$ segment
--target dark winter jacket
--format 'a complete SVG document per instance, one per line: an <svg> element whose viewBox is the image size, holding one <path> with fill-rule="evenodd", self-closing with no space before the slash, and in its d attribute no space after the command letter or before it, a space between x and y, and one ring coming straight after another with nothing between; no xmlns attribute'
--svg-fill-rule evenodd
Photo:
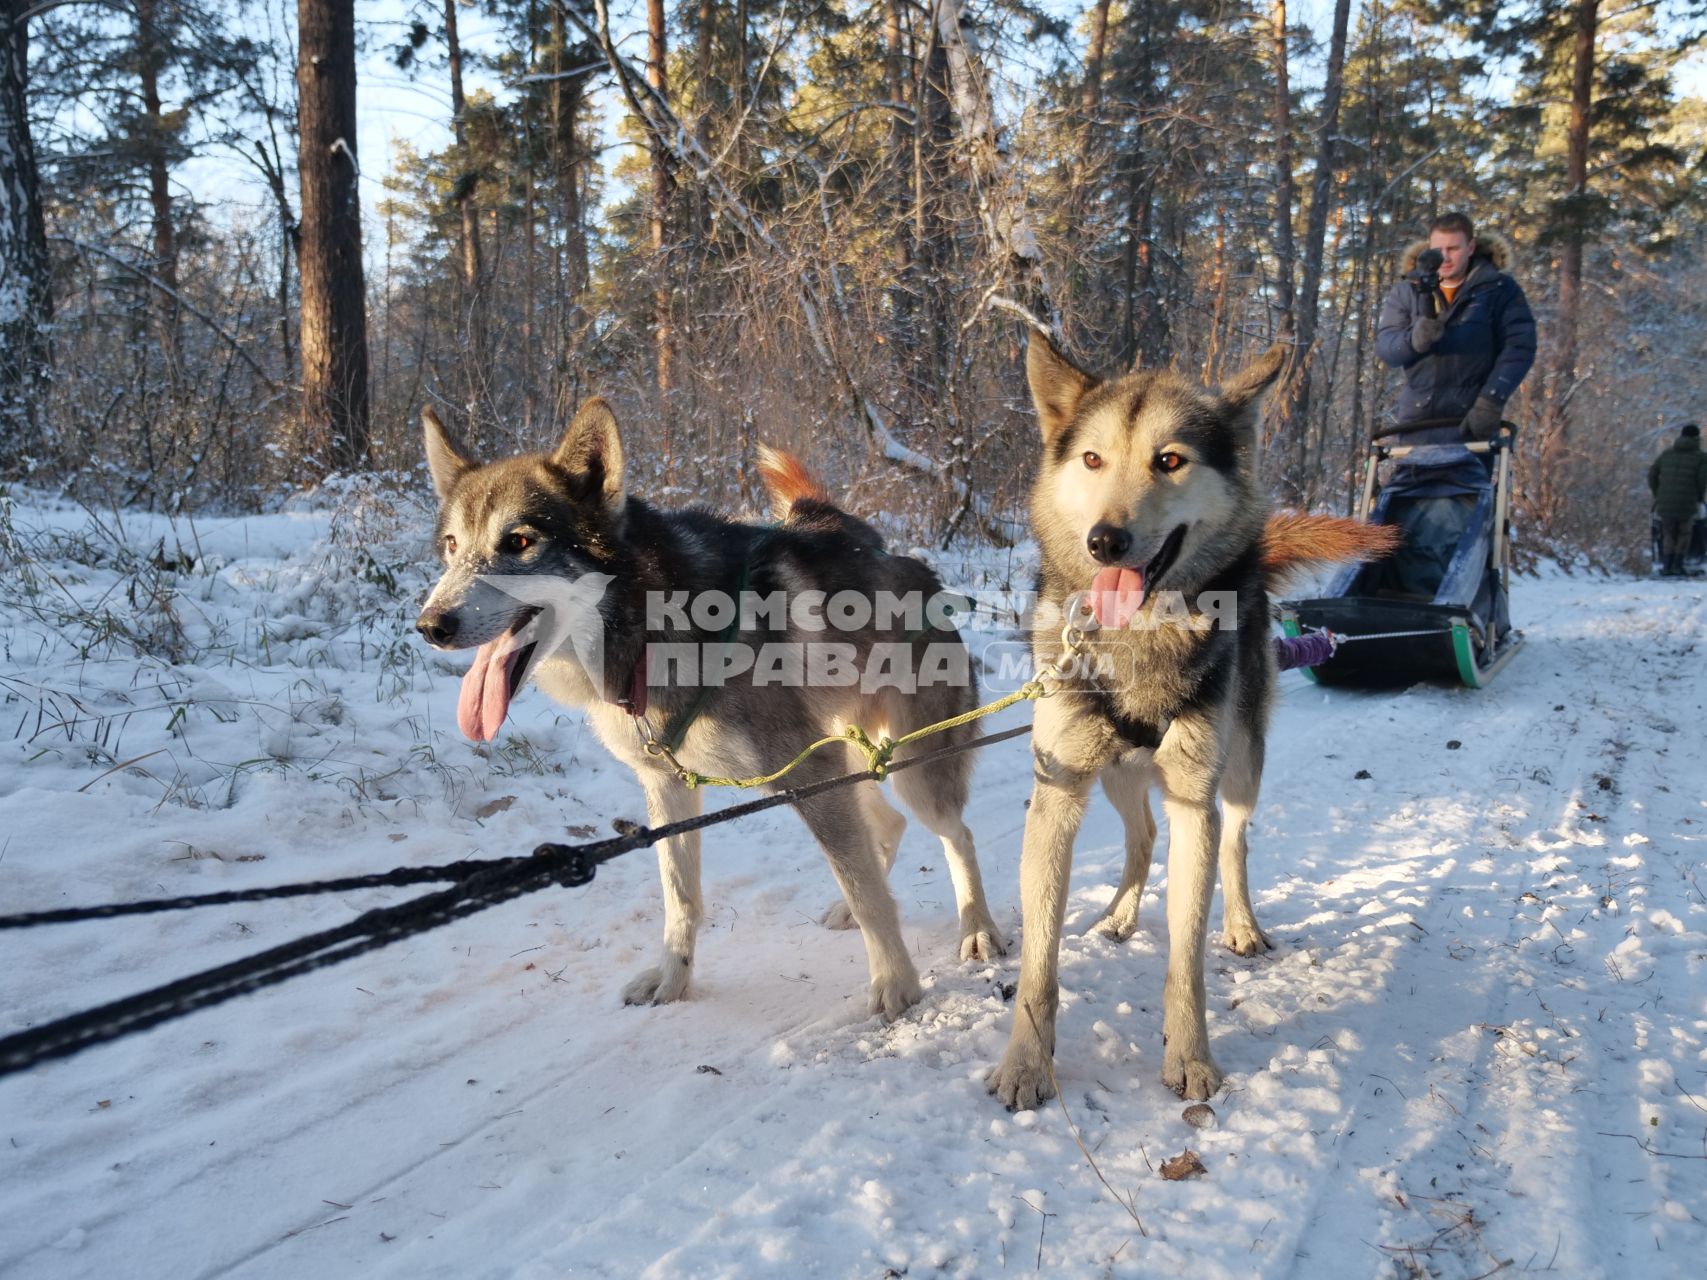
<svg viewBox="0 0 1707 1280"><path fill-rule="evenodd" d="M1707 496L1707 454L1702 451L1699 437L1680 437L1671 447L1659 455L1652 464L1648 476L1648 485L1654 496L1654 510L1662 520L1679 520L1695 516L1699 506Z"/></svg>
<svg viewBox="0 0 1707 1280"><path fill-rule="evenodd" d="M1386 365L1404 370L1404 383L1393 421L1399 424L1437 419L1461 419L1483 394L1503 405L1530 370L1536 354L1536 323L1523 291L1506 270L1512 258L1508 245L1496 235L1480 234L1469 274L1441 316L1447 328L1431 350L1419 356L1410 339L1413 322L1425 313L1425 299L1403 278L1394 284L1382 309L1376 351ZM1457 423L1404 435L1407 444L1461 442L1465 437ZM1425 240L1407 250L1401 271L1409 273L1428 246Z"/></svg>

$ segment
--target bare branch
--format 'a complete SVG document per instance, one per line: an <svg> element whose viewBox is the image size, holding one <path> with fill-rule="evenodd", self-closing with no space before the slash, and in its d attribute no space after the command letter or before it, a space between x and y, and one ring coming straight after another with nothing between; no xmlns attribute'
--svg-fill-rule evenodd
<svg viewBox="0 0 1707 1280"><path fill-rule="evenodd" d="M61 235L48 236L51 241L64 244L83 254L90 254L103 259L128 272L172 300L179 307L199 320L230 346L233 350L273 391L297 390L297 388L279 382L252 357L239 339L224 328L210 315L184 298L181 292L162 281L141 266L110 250Z"/></svg>

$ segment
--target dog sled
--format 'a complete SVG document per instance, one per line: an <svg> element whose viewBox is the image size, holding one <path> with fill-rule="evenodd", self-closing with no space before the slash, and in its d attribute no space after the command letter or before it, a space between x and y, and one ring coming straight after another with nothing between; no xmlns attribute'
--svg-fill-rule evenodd
<svg viewBox="0 0 1707 1280"><path fill-rule="evenodd" d="M1282 626L1289 637L1325 631L1336 641L1333 659L1304 671L1317 684L1386 688L1426 681L1455 681L1476 689L1489 683L1524 644L1522 632L1511 628L1508 605L1510 562L1509 518L1513 427L1506 422L1491 441L1453 444L1385 445L1378 434L1365 468L1357 515L1366 520L1402 529L1404 544L1390 559L1341 569L1320 597L1282 602ZM1449 424L1411 423L1405 429ZM1386 464L1392 465L1384 483L1378 483Z"/></svg>

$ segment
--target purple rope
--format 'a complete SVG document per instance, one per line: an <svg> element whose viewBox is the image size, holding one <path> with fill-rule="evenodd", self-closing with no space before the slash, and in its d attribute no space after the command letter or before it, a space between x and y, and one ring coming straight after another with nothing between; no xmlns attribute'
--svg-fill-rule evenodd
<svg viewBox="0 0 1707 1280"><path fill-rule="evenodd" d="M1301 637L1275 637L1274 642L1279 670L1285 670L1322 665L1332 657L1335 651L1333 636L1326 632L1317 632Z"/></svg>

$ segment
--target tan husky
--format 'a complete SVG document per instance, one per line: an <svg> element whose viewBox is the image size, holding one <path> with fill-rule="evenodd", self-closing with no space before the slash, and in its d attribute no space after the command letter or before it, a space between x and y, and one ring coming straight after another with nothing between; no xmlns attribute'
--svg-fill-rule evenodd
<svg viewBox="0 0 1707 1280"><path fill-rule="evenodd" d="M1032 524L1041 552L1039 613L1068 613L1082 595L1099 626L1094 642L1100 668L1073 675L1059 694L1038 702L1034 727L1035 778L1025 830L1021 877L1024 940L1012 1037L988 1087L1011 1108L1032 1108L1049 1095L1058 1002L1057 964L1074 839L1098 779L1126 824L1126 866L1115 900L1098 928L1119 940L1133 933L1156 834L1146 792L1159 782L1170 827L1168 903L1169 959L1165 986L1163 1080L1186 1098L1208 1098L1223 1079L1210 1051L1205 1016L1204 948L1218 856L1225 899L1225 943L1245 956L1269 949L1249 899L1246 830L1259 791L1267 720L1276 676L1267 591L1278 575L1307 565L1377 556L1391 549L1392 531L1328 517L1272 517L1257 475L1257 407L1284 363L1284 349L1277 346L1215 393L1167 372L1140 371L1103 381L1074 366L1039 332L1028 346L1027 370L1045 452L1032 495ZM1061 651L1056 628L1039 628L1033 637L1036 660L1047 664Z"/></svg>

